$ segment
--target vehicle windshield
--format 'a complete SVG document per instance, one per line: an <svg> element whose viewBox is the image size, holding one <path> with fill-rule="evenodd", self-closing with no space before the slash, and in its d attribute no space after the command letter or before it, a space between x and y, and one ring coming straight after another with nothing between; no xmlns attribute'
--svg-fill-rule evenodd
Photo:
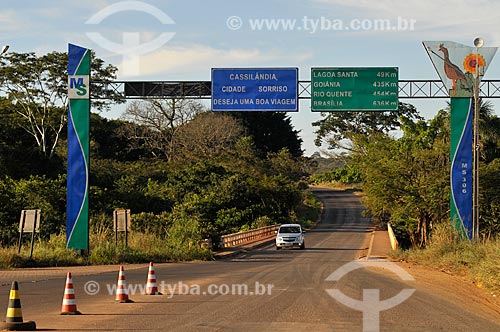
<svg viewBox="0 0 500 332"><path fill-rule="evenodd" d="M279 233L299 233L301 232L300 227L294 226L285 226L280 228Z"/></svg>

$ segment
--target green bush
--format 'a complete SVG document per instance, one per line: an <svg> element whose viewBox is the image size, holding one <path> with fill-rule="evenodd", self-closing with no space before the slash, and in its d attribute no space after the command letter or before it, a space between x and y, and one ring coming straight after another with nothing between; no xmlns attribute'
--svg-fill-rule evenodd
<svg viewBox="0 0 500 332"><path fill-rule="evenodd" d="M172 222L170 214L166 212L163 212L157 215L153 213L149 212L142 212L140 213L131 215L132 229L133 230L138 232L155 234L163 237L171 226Z"/></svg>
<svg viewBox="0 0 500 332"><path fill-rule="evenodd" d="M0 180L0 243L7 247L17 240L17 226L21 209L37 208L42 210L42 226L41 239L35 250L35 255L40 264L69 264L86 263L97 264L145 261L152 259L166 261L170 260L207 259L211 253L199 247L203 238L210 238L216 243L220 236L241 230L294 221L307 222L307 217L301 220L300 207L303 200L302 193L306 185L301 158L296 158L285 149L270 153L265 157L257 152L251 139L243 138L231 149L209 160L198 159L187 163L152 160L121 161L108 159L99 159L100 151L94 151L94 158L91 164L89 184L90 220L90 255L86 261L65 247L65 236L66 183L64 174L55 180L35 176L25 179L4 178ZM112 211L117 208L126 208L131 210L132 231L129 235L129 248L116 244L112 224ZM2 259L6 266L23 264L24 255L18 257L7 249ZM110 157L113 151L101 152Z"/></svg>
<svg viewBox="0 0 500 332"><path fill-rule="evenodd" d="M333 170L323 173L315 174L311 176L309 181L313 184L328 183L338 183L349 184L360 183L362 179L361 174L357 168L353 166L348 166Z"/></svg>
<svg viewBox="0 0 500 332"><path fill-rule="evenodd" d="M0 205L3 209L0 213L0 244L5 245L14 244L18 237L18 229L20 214L21 210L32 209L40 209L42 213L41 218L41 223L40 236L47 239L53 234L57 234L63 229L65 222L65 200L66 196L65 181L65 177L62 176L57 179L48 179L42 176L31 176L30 178L17 180L7 177L0 179Z"/></svg>
<svg viewBox="0 0 500 332"><path fill-rule="evenodd" d="M316 198L312 192L308 191L303 191L303 199L301 203L297 209L297 222L301 224L303 227L308 228L314 223L319 220L321 212L321 207L322 205L320 201Z"/></svg>

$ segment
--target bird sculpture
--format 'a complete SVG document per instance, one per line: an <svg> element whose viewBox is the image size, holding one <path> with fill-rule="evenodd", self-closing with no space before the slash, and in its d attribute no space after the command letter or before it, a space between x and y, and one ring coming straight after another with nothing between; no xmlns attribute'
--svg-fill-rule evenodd
<svg viewBox="0 0 500 332"><path fill-rule="evenodd" d="M449 53L447 48L442 44L440 44L439 49L439 51L443 52L444 59L444 71L446 75L452 82L452 91L453 95L456 95L456 83L457 81L461 81L466 84L466 77L465 75L459 67L451 62L449 58Z"/></svg>

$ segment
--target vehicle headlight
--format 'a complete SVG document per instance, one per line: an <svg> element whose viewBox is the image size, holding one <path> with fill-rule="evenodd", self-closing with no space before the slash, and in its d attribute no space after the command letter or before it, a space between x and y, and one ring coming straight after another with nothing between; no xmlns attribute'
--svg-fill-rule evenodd
<svg viewBox="0 0 500 332"><path fill-rule="evenodd" d="M283 240L282 237L277 237L277 239L278 241L282 241Z"/></svg>

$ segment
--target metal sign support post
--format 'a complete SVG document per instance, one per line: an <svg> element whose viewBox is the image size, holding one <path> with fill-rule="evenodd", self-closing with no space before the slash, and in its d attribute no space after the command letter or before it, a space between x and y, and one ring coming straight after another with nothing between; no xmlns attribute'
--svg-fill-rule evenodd
<svg viewBox="0 0 500 332"><path fill-rule="evenodd" d="M18 242L18 254L20 254L22 243L23 233L31 232L32 237L31 238L30 259L32 259L34 247L35 232L39 232L41 210L22 210L20 219L19 228L19 232L20 234Z"/></svg>
<svg viewBox="0 0 500 332"><path fill-rule="evenodd" d="M115 245L118 245L118 233L121 232L125 232L125 246L129 247L128 246L128 232L130 228L130 210L128 209L117 209L113 211L113 226L115 234Z"/></svg>
<svg viewBox="0 0 500 332"><path fill-rule="evenodd" d="M473 223L472 238L477 240L479 237L479 120L480 116L479 93L479 81L480 81L478 48L476 45L475 49L476 61L475 66L474 95L473 136L473 200L472 223Z"/></svg>

